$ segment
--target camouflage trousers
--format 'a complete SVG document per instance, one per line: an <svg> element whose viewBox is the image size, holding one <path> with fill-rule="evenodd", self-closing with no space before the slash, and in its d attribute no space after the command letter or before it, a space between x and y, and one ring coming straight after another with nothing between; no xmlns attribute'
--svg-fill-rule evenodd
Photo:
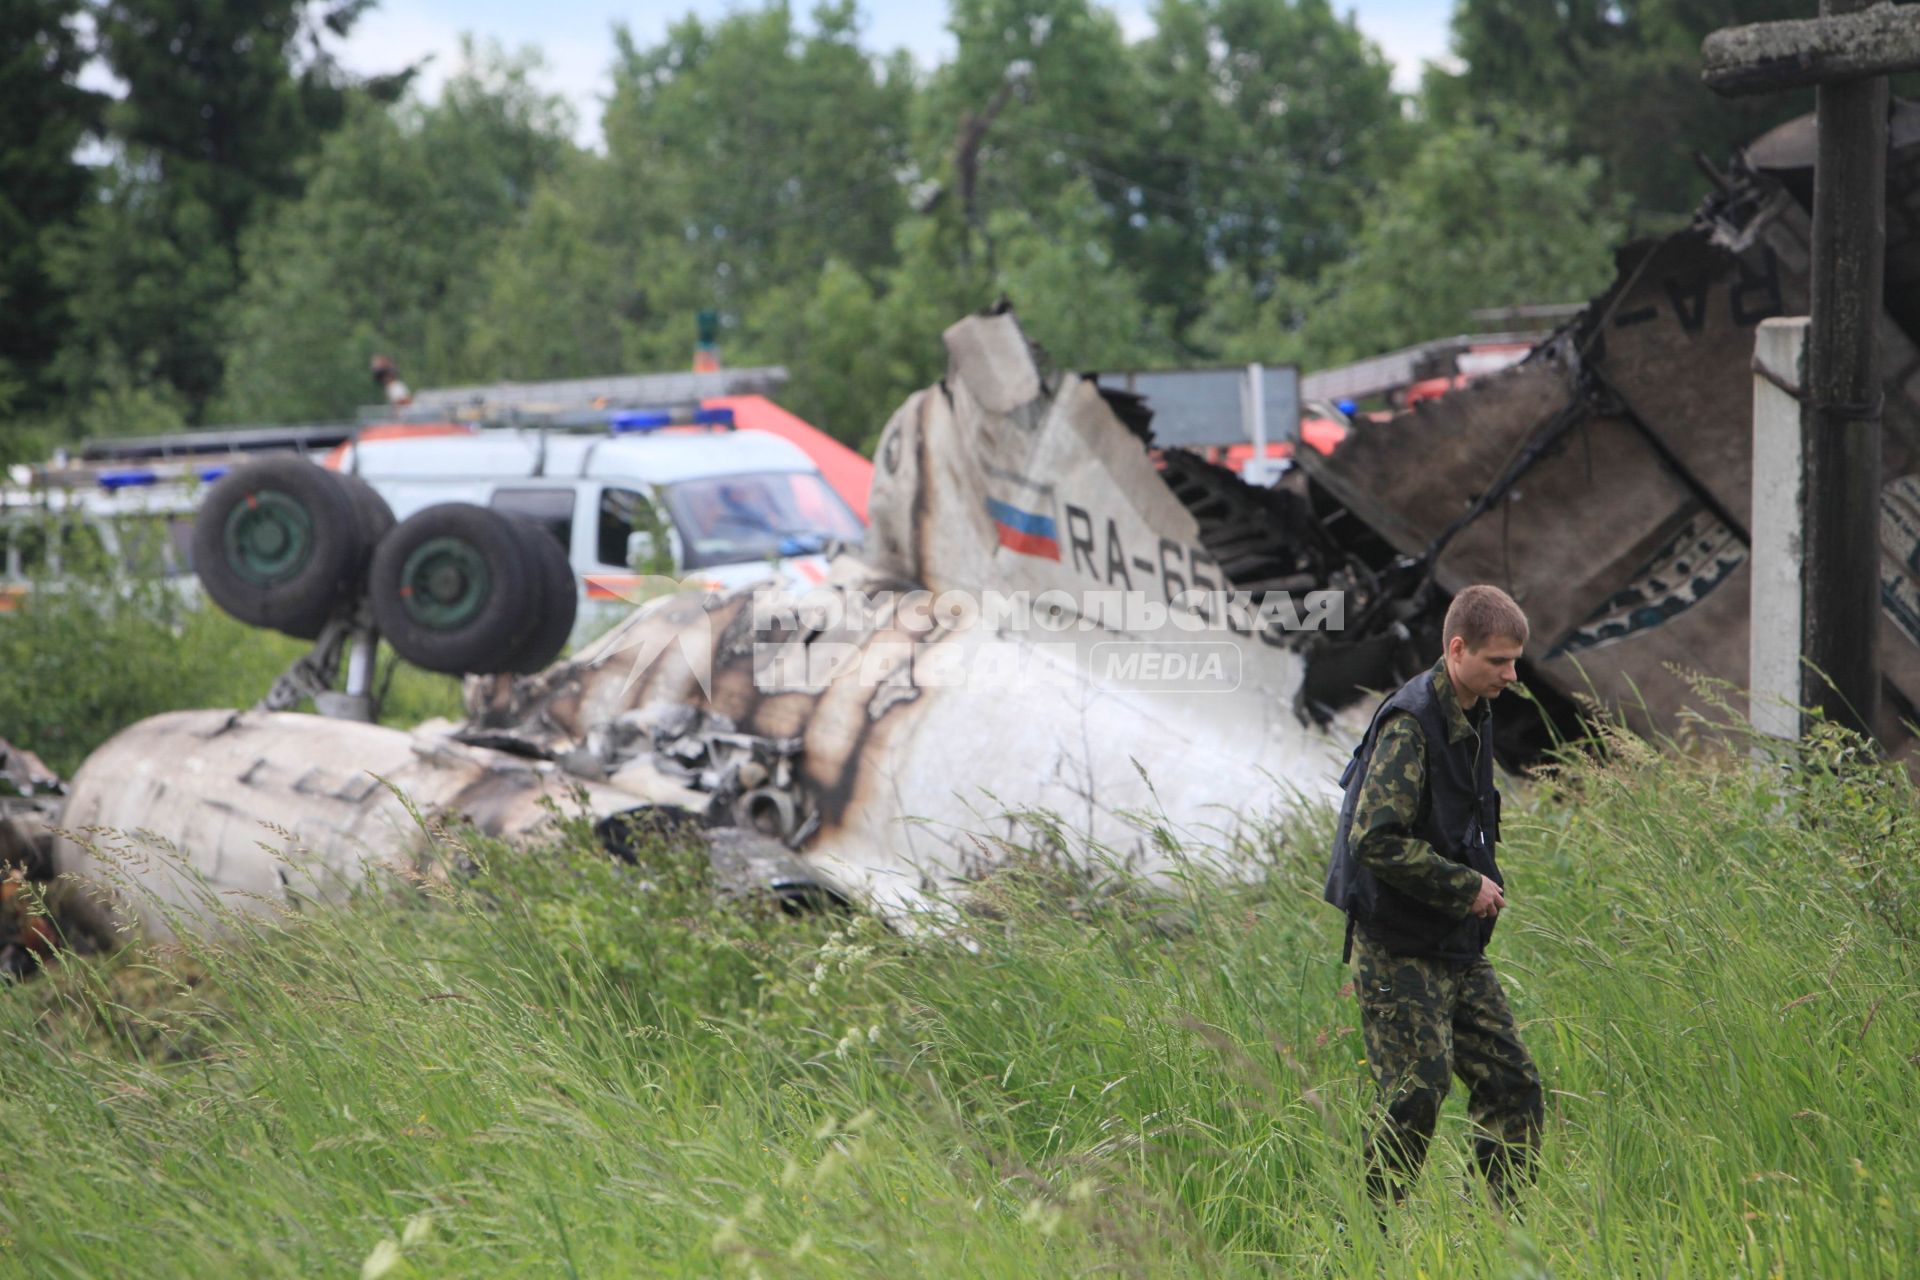
<svg viewBox="0 0 1920 1280"><path fill-rule="evenodd" d="M1454 1073L1467 1085L1475 1160L1496 1197L1505 1202L1530 1175L1543 1121L1543 1087L1538 1071L1521 1041L1499 980L1484 956L1468 964L1394 956L1355 933L1356 984L1368 1064L1381 1093L1381 1109L1367 1143L1368 1186L1376 1198L1402 1198L1423 1162Z"/></svg>

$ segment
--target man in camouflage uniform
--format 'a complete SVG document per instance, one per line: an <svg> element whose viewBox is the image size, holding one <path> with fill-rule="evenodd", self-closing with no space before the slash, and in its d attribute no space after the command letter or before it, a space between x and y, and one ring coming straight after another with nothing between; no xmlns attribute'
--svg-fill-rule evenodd
<svg viewBox="0 0 1920 1280"><path fill-rule="evenodd" d="M1507 901L1493 853L1498 831L1498 794L1492 782L1490 703L1513 679L1526 636L1526 619L1512 599L1493 587L1470 587L1456 598L1443 628L1447 648L1437 663L1390 698L1355 755L1327 895L1347 910L1367 1061L1384 1103L1367 1145L1368 1186L1375 1199L1402 1198L1422 1163L1453 1073L1468 1087L1476 1161L1495 1196L1505 1203L1530 1172L1542 1125L1542 1085L1484 949Z"/></svg>

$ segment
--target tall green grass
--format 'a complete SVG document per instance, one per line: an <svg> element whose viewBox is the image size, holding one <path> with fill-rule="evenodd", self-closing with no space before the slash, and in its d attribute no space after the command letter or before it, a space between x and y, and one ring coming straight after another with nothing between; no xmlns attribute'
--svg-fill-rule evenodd
<svg viewBox="0 0 1920 1280"><path fill-rule="evenodd" d="M68 966L0 1000L9 1096L0 1111L0 1273L39 1276L1373 1276L1900 1276L1920 1257L1920 1020L1913 951L1920 824L1907 778L1822 733L1791 766L1653 753L1621 736L1511 805L1503 857L1513 885L1495 956L1551 1092L1540 1183L1511 1222L1475 1193L1456 1100L1417 1193L1379 1229L1359 1190L1358 1148L1370 1098L1334 914L1317 902L1325 824L1270 832L1257 882L1222 886L1195 876L1170 905L1097 889L1034 850L1017 853L956 936L904 938L861 916L794 918L713 898L696 851L658 848L637 868L605 860L580 822L545 848L514 852L455 832L437 846L456 877L366 891L350 908L263 920L239 938Z"/></svg>
<svg viewBox="0 0 1920 1280"><path fill-rule="evenodd" d="M54 771L70 776L92 750L118 730L139 719L170 710L207 707L250 707L264 697L275 679L309 644L234 621L179 580L110 578L103 572L69 579L53 589L40 583L14 612L0 614L0 736L37 753ZM388 688L381 710L382 723L406 726L435 715L460 716L459 680L400 664L383 644L377 679Z"/></svg>

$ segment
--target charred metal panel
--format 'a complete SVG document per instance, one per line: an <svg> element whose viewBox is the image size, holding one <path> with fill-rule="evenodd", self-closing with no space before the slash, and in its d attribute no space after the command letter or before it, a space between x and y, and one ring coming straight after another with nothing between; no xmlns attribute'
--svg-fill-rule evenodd
<svg viewBox="0 0 1920 1280"><path fill-rule="evenodd" d="M1690 231L1658 242L1632 246L1618 257L1618 284L1587 309L1577 330L1578 342L1603 385L1669 452L1688 485L1699 487L1743 531L1750 525L1752 401L1750 364L1757 325L1766 318L1805 311L1804 288L1764 244L1739 257L1711 243L1704 232Z"/></svg>
<svg viewBox="0 0 1920 1280"><path fill-rule="evenodd" d="M1509 589L1526 608L1535 628L1529 656L1542 656L1591 613L1595 604L1625 587L1652 547L1695 508L1691 497L1632 426L1618 417L1595 414L1573 424L1491 510L1458 532L1438 559L1436 579L1449 594L1472 582L1491 582ZM1404 553L1422 556L1436 537L1492 487L1538 429L1576 400L1568 371L1552 359L1538 357L1508 374L1494 376L1379 425L1358 430L1331 458L1309 463L1312 474Z"/></svg>
<svg viewBox="0 0 1920 1280"><path fill-rule="evenodd" d="M1909 335L1920 337L1920 102L1896 99L1891 105L1887 183L1885 305L1888 313ZM1743 149L1740 163L1778 181L1802 211L1811 211L1813 196L1813 165L1816 148L1816 118L1811 113L1784 123Z"/></svg>
<svg viewBox="0 0 1920 1280"><path fill-rule="evenodd" d="M1331 458L1301 457L1315 478L1405 555L1431 558L1435 582L1449 592L1476 580L1507 586L1527 609L1535 628L1527 651L1540 675L1569 695L1592 691L1646 731L1671 731L1694 697L1684 672L1742 685L1747 680L1749 590L1746 543L1751 518L1752 351L1757 325L1773 315L1803 313L1807 304L1808 220L1804 208L1773 178L1746 172L1707 202L1695 229L1621 252L1616 284L1524 364L1352 435ZM1889 314L1879 328L1885 383L1882 662L1894 709L1920 701L1920 453L1920 359L1910 335ZM1898 152L1889 203L1898 210L1920 201L1908 178ZM1896 743L1908 736L1891 709L1881 719L1882 740ZM1907 268L1890 257L1889 277ZM1566 427L1569 408L1583 419Z"/></svg>
<svg viewBox="0 0 1920 1280"><path fill-rule="evenodd" d="M1773 180L1754 176L1728 194L1707 201L1700 220L1713 231L1714 242L1738 254L1745 263L1769 258L1777 264L1788 314L1805 314L1808 305L1811 232L1810 215ZM1884 293L1889 305L1878 326L1879 363L1885 394L1883 409L1883 475L1892 476L1912 469L1920 441L1920 353L1915 346L1916 333L1903 326L1897 315L1915 316L1917 303L1889 279ZM1920 189L1895 187L1895 173L1889 173L1889 201L1920 206ZM1901 180L1920 177L1920 164L1907 164L1900 173ZM1749 394L1747 420L1752 421Z"/></svg>
<svg viewBox="0 0 1920 1280"><path fill-rule="evenodd" d="M0 881L16 868L30 879L41 880L51 875L50 839L44 825L55 820L65 805L66 784L33 753L0 739Z"/></svg>

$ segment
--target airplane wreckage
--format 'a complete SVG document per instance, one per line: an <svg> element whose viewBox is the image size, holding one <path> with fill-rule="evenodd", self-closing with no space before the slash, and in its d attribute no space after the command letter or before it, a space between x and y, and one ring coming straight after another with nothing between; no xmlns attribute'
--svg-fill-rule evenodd
<svg viewBox="0 0 1920 1280"><path fill-rule="evenodd" d="M580 653L548 666L567 630L564 580L543 541L469 508L431 508L394 528L377 498L316 468L240 466L210 491L197 532L209 594L241 619L315 636L319 645L268 705L317 689L376 624L404 658L469 674L466 722L400 730L269 709L173 712L131 726L97 750L65 787L23 752L6 757L16 799L0 801L0 855L34 875L119 886L113 915L160 937L216 900L257 909L338 895L424 839L404 804L508 838L534 834L559 806L585 805L617 855L635 817L698 832L721 883L769 891L792 903L848 902L903 924L974 883L1047 812L1078 834L1061 856L1112 858L1152 882L1195 858L1231 872L1253 862L1248 821L1325 796L1378 691L1430 663L1449 592L1476 580L1506 586L1534 624L1522 671L1535 701L1503 709L1502 755L1524 763L1588 694L1646 733L1672 729L1691 695L1685 672L1746 684L1753 335L1761 320L1807 308L1812 119L1786 124L1743 151L1686 231L1621 251L1616 284L1515 365L1385 418L1362 416L1329 456L1306 450L1280 485L1259 489L1188 451L1153 449L1152 405L1095 377L1051 370L1004 308L947 330L948 375L900 407L881 436L865 545L839 551L821 587L655 598ZM1886 376L1881 643L1887 692L1881 742L1911 757L1920 669L1920 108L1901 103L1893 117L1882 365ZM139 833L179 857L127 860L101 832ZM1337 372L1344 394L1380 394L1373 361ZM295 533L318 549L299 570L282 542ZM259 843L265 822L289 836L278 855ZM1156 827L1189 845L1172 853Z"/></svg>

